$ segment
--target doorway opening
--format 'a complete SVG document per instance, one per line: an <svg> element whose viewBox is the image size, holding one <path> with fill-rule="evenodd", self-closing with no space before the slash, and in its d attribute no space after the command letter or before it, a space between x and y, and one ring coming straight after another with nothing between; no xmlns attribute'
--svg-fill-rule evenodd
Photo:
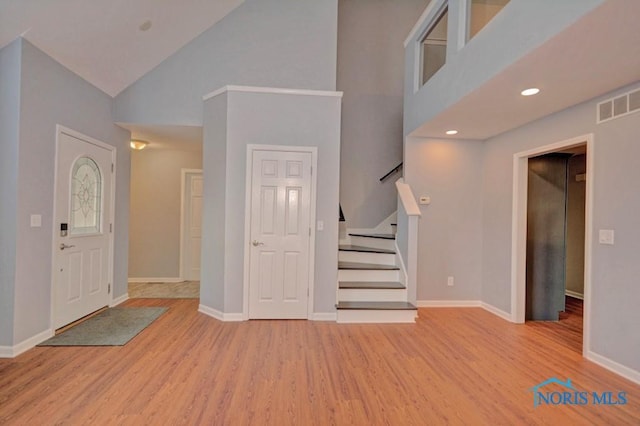
<svg viewBox="0 0 640 426"><path fill-rule="evenodd" d="M514 155L513 232L512 259L512 321L519 323L527 322L528 326L537 328L571 348L586 353L589 347L590 282L591 232L593 173L593 135L586 135Z"/></svg>
<svg viewBox="0 0 640 426"><path fill-rule="evenodd" d="M200 293L199 271L200 241L197 234L200 230L200 221L202 198L201 172L202 166L202 128L187 126L147 126L127 124L126 128L130 130L133 138L146 140L149 144L142 150L131 150L131 157L128 292L129 298L198 298ZM192 220L185 224L186 217Z"/></svg>

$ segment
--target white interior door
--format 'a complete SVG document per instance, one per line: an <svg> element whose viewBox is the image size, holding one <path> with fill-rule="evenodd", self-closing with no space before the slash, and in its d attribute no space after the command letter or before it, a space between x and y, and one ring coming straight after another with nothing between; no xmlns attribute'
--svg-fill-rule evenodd
<svg viewBox="0 0 640 426"><path fill-rule="evenodd" d="M249 318L258 319L288 319L307 318L308 311L311 193L311 174L312 154L308 152L254 150L252 154L250 248L249 293Z"/></svg>
<svg viewBox="0 0 640 426"><path fill-rule="evenodd" d="M185 240L183 244L185 250L183 259L184 265L184 279L191 281L199 281L200 279L202 219L203 183L202 172L190 172L185 174L185 180L184 213L185 221L183 230Z"/></svg>
<svg viewBox="0 0 640 426"><path fill-rule="evenodd" d="M56 197L54 251L54 297L53 316L54 328L58 328L89 314L109 304L111 244L111 212L112 150L106 148L63 132L58 137L56 180L55 197Z"/></svg>

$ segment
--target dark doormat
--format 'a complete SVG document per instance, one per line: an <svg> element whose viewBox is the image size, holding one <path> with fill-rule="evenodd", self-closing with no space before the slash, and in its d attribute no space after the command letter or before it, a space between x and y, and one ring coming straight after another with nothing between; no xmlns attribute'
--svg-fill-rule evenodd
<svg viewBox="0 0 640 426"><path fill-rule="evenodd" d="M108 309L53 337L36 346L123 346L148 326L168 309L164 307L118 307Z"/></svg>

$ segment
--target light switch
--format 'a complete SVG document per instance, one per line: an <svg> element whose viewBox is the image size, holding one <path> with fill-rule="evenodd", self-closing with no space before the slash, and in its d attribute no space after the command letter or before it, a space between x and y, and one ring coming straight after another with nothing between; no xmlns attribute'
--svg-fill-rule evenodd
<svg viewBox="0 0 640 426"><path fill-rule="evenodd" d="M42 220L41 215L37 214L32 214L30 217L30 226L33 227L41 227L42 225Z"/></svg>
<svg viewBox="0 0 640 426"><path fill-rule="evenodd" d="M317 230L319 231L323 231L324 227L324 222L322 221L317 221Z"/></svg>
<svg viewBox="0 0 640 426"><path fill-rule="evenodd" d="M599 230L599 243L601 244L610 245L614 245L614 230Z"/></svg>

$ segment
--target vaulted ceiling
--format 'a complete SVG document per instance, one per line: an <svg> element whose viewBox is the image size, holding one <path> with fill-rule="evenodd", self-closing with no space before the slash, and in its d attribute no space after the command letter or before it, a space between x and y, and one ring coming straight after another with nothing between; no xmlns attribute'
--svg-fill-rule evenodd
<svg viewBox="0 0 640 426"><path fill-rule="evenodd" d="M5 46L20 35L68 68L111 96L116 95L240 5L245 0L0 0L0 47Z"/></svg>

